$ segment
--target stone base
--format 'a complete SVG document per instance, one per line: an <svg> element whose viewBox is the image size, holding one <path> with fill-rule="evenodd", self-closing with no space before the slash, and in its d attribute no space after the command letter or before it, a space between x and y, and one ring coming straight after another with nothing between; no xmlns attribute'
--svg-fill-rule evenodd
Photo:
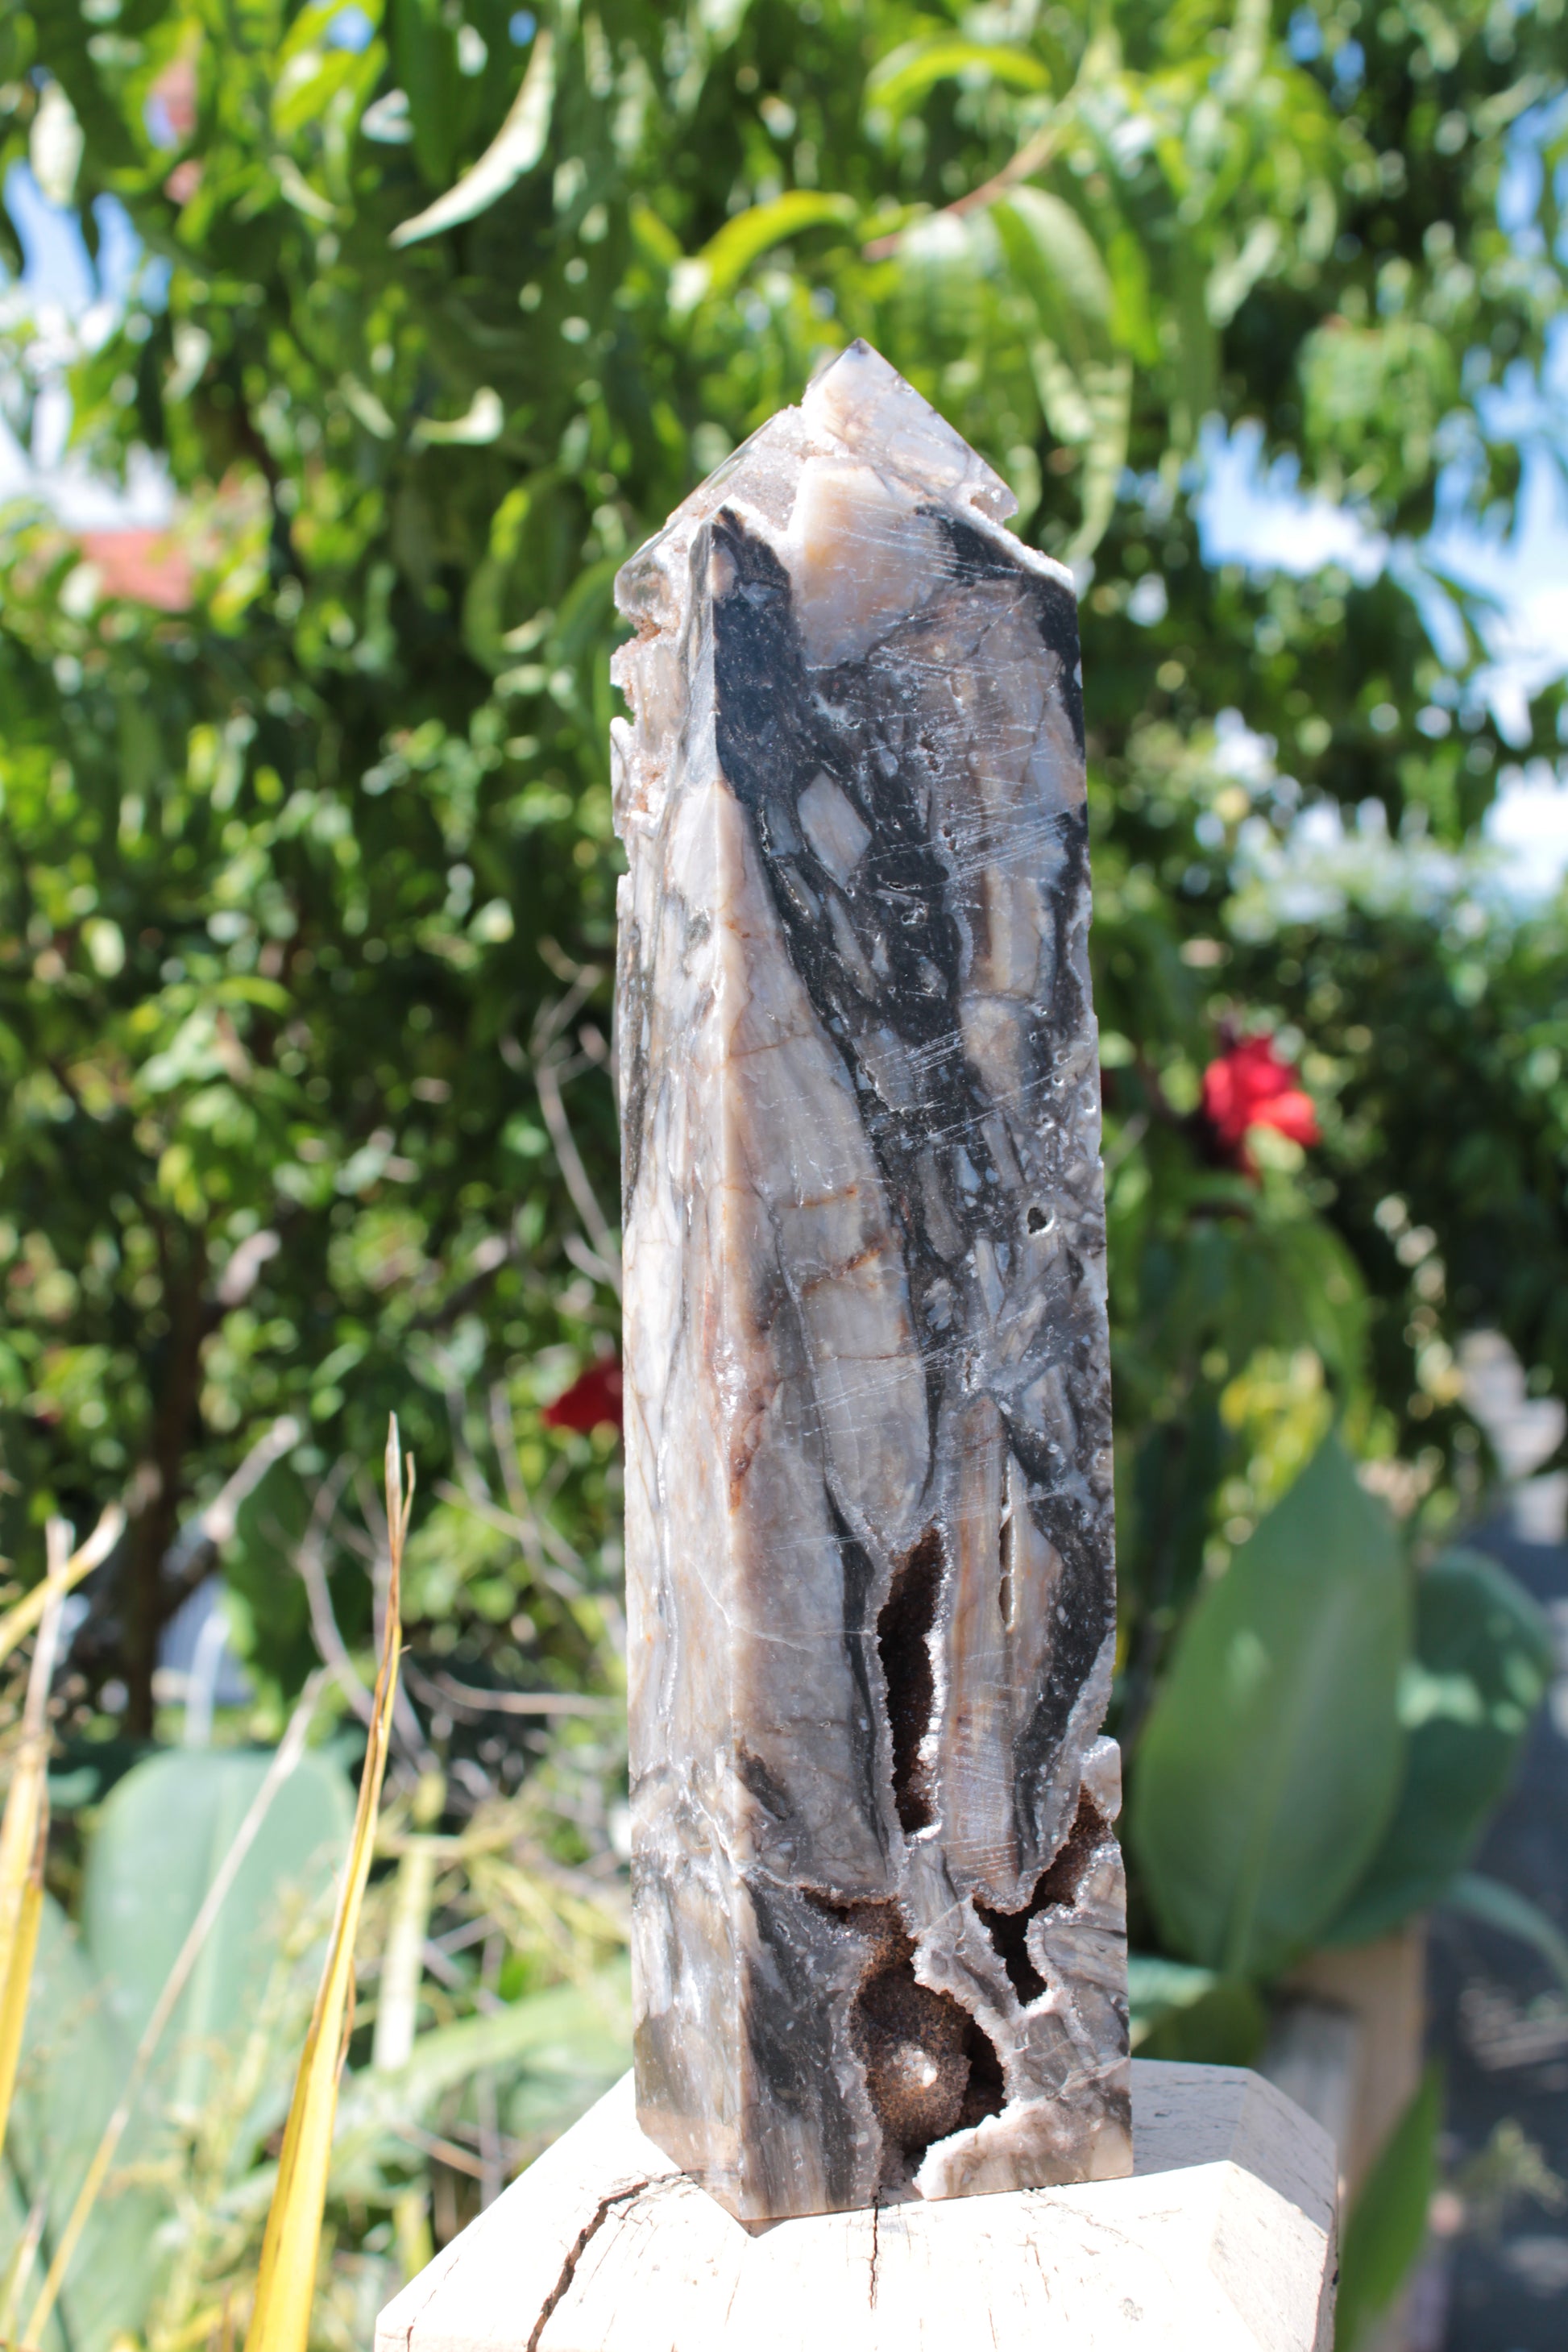
<svg viewBox="0 0 1568 2352"><path fill-rule="evenodd" d="M1274 2087L1246 2070L1133 2062L1134 2177L1076 2187L1008 2192L742 2226L683 2175L637 2128L629 2074L404 2290L379 2318L375 2352L959 2352L972 2347L1052 2343L1092 2352L1330 2352L1336 2262L1334 2149L1327 2135Z"/></svg>

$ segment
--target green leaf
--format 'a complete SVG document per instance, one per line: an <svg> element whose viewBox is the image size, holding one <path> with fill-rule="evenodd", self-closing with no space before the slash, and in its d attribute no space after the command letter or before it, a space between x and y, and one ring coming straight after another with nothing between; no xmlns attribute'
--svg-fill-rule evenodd
<svg viewBox="0 0 1568 2352"><path fill-rule="evenodd" d="M121 1779L104 1803L88 1856L81 1895L86 1948L105 1983L108 2010L131 2046L142 2032L196 1912L269 1763L266 1754L177 1750L151 1758ZM345 1775L319 1756L308 1753L279 1790L217 1919L171 2025L168 2041L174 2096L183 2106L199 2105L212 2048L231 2036L253 2012L282 1940L304 1907L325 1897L347 1845L353 1811Z"/></svg>
<svg viewBox="0 0 1568 2352"><path fill-rule="evenodd" d="M1160 348L1147 257L1136 236L1125 226L1118 227L1107 241L1105 256L1111 280L1113 296L1110 324L1113 341L1129 352L1140 367L1151 368L1158 362Z"/></svg>
<svg viewBox="0 0 1568 2352"><path fill-rule="evenodd" d="M1127 459L1131 410L1132 372L1129 360L1115 352L1110 332L1118 300L1110 274L1092 236L1073 208L1048 191L1025 186L990 209L992 223L1013 277L1031 299L1041 330L1029 356L1046 423L1059 442L1084 451L1079 487L1081 522L1064 551L1070 562L1092 553L1111 520Z"/></svg>
<svg viewBox="0 0 1568 2352"><path fill-rule="evenodd" d="M1564 1990L1568 1993L1568 1938L1533 1902L1508 1885L1478 1873L1464 1873L1448 1890L1445 1898L1448 1906L1530 1947L1552 1969Z"/></svg>
<svg viewBox="0 0 1568 2352"><path fill-rule="evenodd" d="M1072 207L1046 190L1024 185L990 209L1010 268L1035 302L1044 330L1077 357L1105 350L1114 297L1111 278L1094 238Z"/></svg>
<svg viewBox="0 0 1568 2352"><path fill-rule="evenodd" d="M1266 2009L1255 1988L1240 1980L1219 1978L1215 1971L1149 1955L1132 1953L1128 1961L1132 2048L1140 2057L1193 2063L1246 2065L1254 2063L1262 2048L1268 2023Z"/></svg>
<svg viewBox="0 0 1568 2352"><path fill-rule="evenodd" d="M333 2179L338 2193L347 2193L403 2124L434 2115L443 2096L483 2071L497 2071L513 2077L508 2118L519 2137L542 2137L564 2127L626 2070L632 2057L629 1968L623 1958L605 1968L584 1984L554 1987L488 2014L429 2031L418 2038L405 2065L382 2074L367 2069L345 2081L339 2103Z"/></svg>
<svg viewBox="0 0 1568 2352"><path fill-rule="evenodd" d="M1171 413L1172 446L1183 449L1194 442L1203 418L1216 407L1219 392L1219 340L1208 313L1205 283L1186 241L1181 240L1172 257L1169 286L1171 316L1175 334L1175 364Z"/></svg>
<svg viewBox="0 0 1568 2352"><path fill-rule="evenodd" d="M1258 280L1268 272L1281 249L1283 239L1279 223L1266 218L1254 223L1238 250L1225 249L1210 274L1205 290L1205 309L1211 324L1218 330L1227 326Z"/></svg>
<svg viewBox="0 0 1568 2352"><path fill-rule="evenodd" d="M1471 1856L1491 1811L1508 1790L1529 1723L1547 1687L1554 1665L1550 1627L1532 1598L1497 1564L1479 1553L1457 1550L1441 1558L1416 1584L1415 1654L1401 1677L1399 1707L1407 1742L1405 1782L1395 1812L1346 1911L1335 1924L1332 1941L1349 1945L1381 1935L1414 1912L1436 1903Z"/></svg>
<svg viewBox="0 0 1568 2352"><path fill-rule="evenodd" d="M394 50L399 81L408 96L414 154L426 183L439 187L450 179L460 129L461 94L454 34L446 22L439 0L394 0Z"/></svg>
<svg viewBox="0 0 1568 2352"><path fill-rule="evenodd" d="M1384 1508L1363 1491L1337 1436L1331 1435L1289 1492L1235 1555L1227 1572L1195 1602L1138 1749L1129 1835L1164 1937L1174 1950L1231 1976L1269 1978L1322 1931L1361 1874L1396 1800L1403 1747L1395 1704L1410 1617L1407 1589L1393 1529Z"/></svg>
<svg viewBox="0 0 1568 2352"><path fill-rule="evenodd" d="M9 2243L36 2197L47 2199L46 2232L62 2224L125 2078L132 2042L110 2011L92 1960L58 1906L46 1895L20 2071L5 2148L0 2227ZM166 2257L160 2231L168 2216L164 2197L145 2180L121 2177L92 2211L56 2310L43 2332L38 2352L105 2352L117 2334L138 2332ZM121 2147L121 2170L151 2154L148 2118L138 2116Z"/></svg>
<svg viewBox="0 0 1568 2352"><path fill-rule="evenodd" d="M1343 2235L1336 2311L1335 2352L1352 2352L1371 2322L1390 2305L1425 2243L1431 2197L1436 2183L1436 2145L1443 2105L1441 2075L1436 2066L1428 2068L1421 2085L1377 2157L1351 2210Z"/></svg>
<svg viewBox="0 0 1568 2352"><path fill-rule="evenodd" d="M689 311L702 299L731 291L761 255L807 227L829 225L845 226L854 223L858 210L849 196L796 189L765 204L748 208L725 225L692 260L677 265L670 305L679 316Z"/></svg>
<svg viewBox="0 0 1568 2352"><path fill-rule="evenodd" d="M1130 2014L1132 2036L1135 2044L1155 2021L1173 2007L1194 2002L1211 1990L1218 1980L1215 1970L1156 1955L1130 1950L1127 1962Z"/></svg>
<svg viewBox="0 0 1568 2352"><path fill-rule="evenodd" d="M1085 371L1084 388L1090 415L1090 430L1085 450L1080 486L1080 521L1064 551L1068 562L1079 562L1092 553L1110 524L1127 461L1131 411L1132 371L1130 362L1121 358L1109 366L1093 366Z"/></svg>
<svg viewBox="0 0 1568 2352"><path fill-rule="evenodd" d="M482 155L446 194L392 231L390 241L394 247L403 247L478 216L492 205L542 158L548 136L555 90L553 37L546 28L537 34L524 79L497 136Z"/></svg>
<svg viewBox="0 0 1568 2352"><path fill-rule="evenodd" d="M915 108L942 80L963 76L976 83L995 82L1013 89L1032 93L1050 89L1051 74L1041 59L1016 47L951 38L902 45L879 62L868 76L865 87L866 102L896 120Z"/></svg>
<svg viewBox="0 0 1568 2352"><path fill-rule="evenodd" d="M1153 2025L1139 2045L1138 2055L1150 2060L1246 2067L1256 2064L1263 2050L1269 2022L1264 1999L1254 1986L1238 1979L1224 1978L1195 2001L1173 2009Z"/></svg>

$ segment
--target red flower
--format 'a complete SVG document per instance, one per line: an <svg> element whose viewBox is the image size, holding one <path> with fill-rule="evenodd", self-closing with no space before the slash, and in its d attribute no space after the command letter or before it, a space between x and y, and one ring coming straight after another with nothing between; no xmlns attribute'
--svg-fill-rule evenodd
<svg viewBox="0 0 1568 2352"><path fill-rule="evenodd" d="M587 1433L605 1423L619 1428L622 1424L623 1379L620 1365L610 1359L597 1362L580 1375L553 1402L544 1408L542 1417L545 1426Z"/></svg>
<svg viewBox="0 0 1568 2352"><path fill-rule="evenodd" d="M1215 1139L1238 1167L1251 1166L1246 1150L1246 1134L1254 1127L1268 1127L1305 1147L1320 1141L1320 1131L1312 1100L1300 1086L1294 1067L1277 1057L1271 1037L1260 1035L1243 1039L1209 1064L1203 1076L1202 1110Z"/></svg>

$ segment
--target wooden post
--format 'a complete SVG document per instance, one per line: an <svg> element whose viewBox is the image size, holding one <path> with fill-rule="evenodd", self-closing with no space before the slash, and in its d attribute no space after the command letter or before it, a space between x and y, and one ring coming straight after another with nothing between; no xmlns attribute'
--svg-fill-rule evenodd
<svg viewBox="0 0 1568 2352"><path fill-rule="evenodd" d="M628 2075L414 2280L380 2317L375 2352L970 2352L970 2347L1047 2346L1075 2352L1331 2352L1336 2263L1335 2155L1330 2137L1268 2083L1243 2070L1132 2062L1135 2168L1132 2178L747 2224L735 2221L638 2130Z"/></svg>

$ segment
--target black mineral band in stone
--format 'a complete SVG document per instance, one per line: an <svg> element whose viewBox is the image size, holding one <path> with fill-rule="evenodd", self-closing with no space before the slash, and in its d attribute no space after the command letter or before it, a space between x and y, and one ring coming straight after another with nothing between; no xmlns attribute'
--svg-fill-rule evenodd
<svg viewBox="0 0 1568 2352"><path fill-rule="evenodd" d="M619 575L618 602L639 633L616 661L634 720L616 722L616 819L625 845L618 1010L625 1142L628 1603L638 2115L645 2131L744 2220L1113 2176L1131 2168L1119 1754L1100 1735L1114 1650L1115 1597L1098 1069L1086 951L1089 898L1076 609L1069 576L1005 530L1005 488L877 353L857 343L697 491Z"/></svg>

